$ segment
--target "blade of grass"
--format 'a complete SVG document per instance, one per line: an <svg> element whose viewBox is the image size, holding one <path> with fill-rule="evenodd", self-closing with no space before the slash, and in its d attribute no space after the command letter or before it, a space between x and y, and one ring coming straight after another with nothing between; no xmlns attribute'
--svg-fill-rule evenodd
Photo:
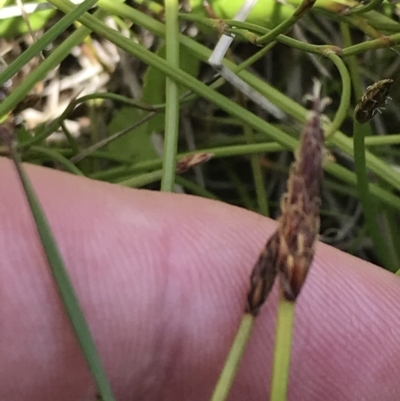
<svg viewBox="0 0 400 401"><path fill-rule="evenodd" d="M250 157L250 161L252 170L254 183L256 194L257 202L260 213L266 216L269 216L268 196L264 182L263 171L260 162L260 154L252 154ZM254 143L254 135L252 128L245 125L244 128L245 135L249 144Z"/></svg>
<svg viewBox="0 0 400 401"><path fill-rule="evenodd" d="M99 393L104 401L115 401L114 396L89 328L84 316L67 270L46 217L27 174L21 162L15 146L12 141L11 135L5 127L1 125L0 130L0 136L8 145L20 181L34 219L38 234L61 298L71 324L84 355L89 368L96 383Z"/></svg>
<svg viewBox="0 0 400 401"><path fill-rule="evenodd" d="M326 56L334 63L340 74L341 80L341 84L342 92L339 107L336 112L333 120L331 124L326 132L326 138L328 138L339 130L343 122L347 116L347 113L350 106L351 89L351 85L350 76L345 64L341 58L337 54L333 53L330 53Z"/></svg>

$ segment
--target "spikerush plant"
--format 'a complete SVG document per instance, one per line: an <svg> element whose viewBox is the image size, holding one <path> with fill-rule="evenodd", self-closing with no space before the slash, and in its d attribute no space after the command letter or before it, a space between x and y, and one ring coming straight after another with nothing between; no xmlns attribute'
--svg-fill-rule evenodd
<svg viewBox="0 0 400 401"><path fill-rule="evenodd" d="M187 71L176 61L182 58L182 51L188 51L195 62L206 61L212 51L186 35L178 34L177 3L167 5L173 10L165 24L127 5L107 0L97 2L100 9L93 15L83 13L95 4L95 0L76 7L65 0L51 0L52 4L67 15L1 73L0 84L4 83L25 66L29 59L44 49L78 19L82 26L75 30L0 104L0 115L5 116L19 104L36 84L42 80L67 57L75 46L82 46L92 31L139 60L148 68L157 72L161 78L169 77L168 96L158 104L149 104L143 101L136 101L118 94L94 93L85 98L71 99L71 108L46 126L34 129L34 135L21 136L18 145L24 160L42 164L53 162L72 173L137 187L162 180L164 190L171 190L176 181L200 196L216 197L216 191L174 175L180 171L175 161L188 155L211 154L216 158L253 155L252 179L255 183L256 195L250 194L243 182L247 177L239 176L234 185L240 195L233 199L235 203L259 210L264 185L262 164L267 162L259 155L266 152L273 162L275 153L289 150L294 151L299 145L299 126L307 121L309 114L301 103L287 95L278 78L273 87L256 75L246 70L270 50L266 46L239 65L225 58L224 64L257 90L285 113L285 117L277 124L260 117L255 111L246 110L246 104L239 104L216 91L224 83L220 79L210 84L204 84L197 76ZM360 181L360 169L354 175L352 163L331 160L325 161L324 168L327 173L324 180L330 197L371 197L382 206L382 212L387 216L400 210L400 200L395 191L400 189L399 177L390 164L398 159L398 153L388 162L389 152L378 154L367 151L342 133L351 134L342 123L347 118L353 119L353 111L350 102L350 91L360 92L362 78L371 82L384 78L382 71L368 70L368 64L360 62L355 56L374 50L395 46L400 40L399 34L385 35L388 31L400 28L396 21L379 12L357 15L336 13L323 7L317 7L312 13L325 10L329 13L324 21L337 28L335 21L339 21L343 47L319 37L323 45L310 43L281 34L273 39L273 45L278 41L303 54L313 54L333 62L325 67L338 78L333 82L322 78L326 92L336 101L333 118L323 118L323 128L328 136L326 145L351 162L362 154L363 176L367 167L379 180L367 186L368 191L355 194L353 186ZM63 123L76 104L106 98L115 102L122 102L142 112L140 123L144 125L149 114L163 112L169 104L171 113L165 123L167 142L162 158L145 157L139 162L133 159L138 149L141 157L145 152L141 142L130 142L132 152L124 157L106 150L101 151L99 146L89 152L70 135L68 146L47 146L44 141ZM229 115L231 119L222 119L224 126L234 126L250 132L235 142L227 134L223 146L212 137L207 147L202 141L204 149L188 152L189 148L177 149L178 132L176 126L178 114L185 104L196 101L200 96ZM171 58L149 51L140 37L126 38L129 22L151 32L157 39L163 39L168 28L173 50L167 44L166 53L172 52ZM270 32L262 17L259 26L252 19L241 25L232 21L224 21L226 32L235 33L237 38L256 43L258 38ZM277 336L276 351L283 350L281 358L275 357L279 361L288 361L294 307L291 301L281 301L281 313L289 318L282 320L290 323ZM398 269L397 240L391 229L384 233L389 240L383 243L373 242L376 255L387 255L389 262L379 261L392 271ZM393 145L399 142L399 135L367 138L362 142L368 146ZM349 28L355 26L359 32L378 39L353 44ZM82 163L78 167L70 160L81 160L84 151L84 157L97 161L112 161L104 169L97 162L95 168ZM244 322L244 340L247 340L256 307L249 307ZM281 174L287 174L287 166L270 162L276 174L275 179L282 182ZM267 294L267 286L262 285L262 291L251 291L249 299L261 301ZM113 17L119 29L112 29L101 20L107 15ZM215 28L215 23L202 11L201 22ZM272 214L275 199L270 199L269 205L263 207L265 214ZM173 82L177 82L186 88L185 94L177 92ZM287 375L289 371L287 364L275 370ZM213 127L217 126L216 116L208 116ZM322 208L321 215L326 217L330 211ZM278 390L286 391L285 380ZM230 389L227 383L222 387L225 392ZM232 200L221 192L224 201ZM138 132L135 125L132 137ZM233 355L237 363L240 355ZM382 19L391 21L382 25ZM278 343L283 340L287 343L283 346ZM181 53L177 54L178 41ZM338 182L343 186L339 193ZM288 19L295 8L291 8ZM215 37L221 33L216 29ZM387 54L397 56L388 50ZM383 75L372 79L378 73ZM144 143L147 136L141 136ZM255 279L255 289L259 288ZM100 142L93 140L97 146Z"/></svg>

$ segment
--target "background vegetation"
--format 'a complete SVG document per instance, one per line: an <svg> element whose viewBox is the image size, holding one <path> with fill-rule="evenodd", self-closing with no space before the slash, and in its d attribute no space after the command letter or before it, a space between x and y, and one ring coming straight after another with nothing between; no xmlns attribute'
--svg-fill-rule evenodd
<svg viewBox="0 0 400 401"><path fill-rule="evenodd" d="M16 4L7 0L0 3L1 68L0 79L0 116L17 136L20 155L24 161L126 186L189 193L237 205L274 218L278 215L280 198L286 190L286 179L307 113L303 98L312 91L313 77L321 81L324 95L333 101L324 110L326 141L325 173L321 215L321 240L347 252L376 263L394 272L400 269L400 242L398 218L400 206L399 142L398 123L400 118L397 74L400 58L397 44L400 40L399 7L395 2L372 1L366 4L349 1L319 0L314 7L295 14L301 3L294 0L284 4L271 1L260 2L244 24L231 21L242 1L214 0L208 9L198 0L179 5L172 0L165 5L150 1L85 0L77 6L66 0L51 0L47 3ZM226 83L207 63L211 51L222 33L236 34L236 38L223 63L263 96L266 103L250 101L238 88ZM354 120L354 108L369 84L392 77L391 98L382 114L375 111L373 120L362 125ZM188 155L197 155L196 161L208 161L187 171ZM0 147L1 155L9 156L9 147Z"/></svg>

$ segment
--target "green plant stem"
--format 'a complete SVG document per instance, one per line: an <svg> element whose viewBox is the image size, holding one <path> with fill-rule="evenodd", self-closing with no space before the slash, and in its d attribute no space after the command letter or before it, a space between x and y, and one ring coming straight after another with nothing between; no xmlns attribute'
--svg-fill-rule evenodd
<svg viewBox="0 0 400 401"><path fill-rule="evenodd" d="M360 74L357 59L354 55L351 55L346 58L348 66L354 93L357 100L361 99L363 92L360 81ZM352 40L349 25L343 22L340 25L341 33L344 46L347 48L352 46Z"/></svg>
<svg viewBox="0 0 400 401"><path fill-rule="evenodd" d="M258 38L256 42L258 44L266 44L270 43L275 40L275 38L281 34L286 32L301 18L307 13L308 13L315 4L316 0L303 0L290 18L288 18L280 24L270 31L264 35Z"/></svg>
<svg viewBox="0 0 400 401"><path fill-rule="evenodd" d="M225 364L214 390L211 401L225 401L227 398L237 371L238 367L254 325L255 317L245 312L242 319L238 330L230 350Z"/></svg>
<svg viewBox="0 0 400 401"><path fill-rule="evenodd" d="M205 189L199 185L178 175L176 177L176 183L180 185L197 195L203 197L216 200L221 200L215 194Z"/></svg>
<svg viewBox="0 0 400 401"><path fill-rule="evenodd" d="M351 55L355 55L366 52L371 50L375 50L381 48L392 47L400 43L400 34L396 32L396 34L388 36L384 36L380 38L367 41L351 46L342 50L342 57L346 57Z"/></svg>
<svg viewBox="0 0 400 401"><path fill-rule="evenodd" d="M374 203L372 202L369 191L369 182L367 174L365 156L365 152L364 137L365 133L361 124L359 124L354 117L353 141L354 139L354 152L355 170L357 178L357 189L359 194L359 198L362 205L367 228L373 242L376 251L383 266L390 271L396 271L380 232L379 226L376 220L377 211L375 209Z"/></svg>
<svg viewBox="0 0 400 401"><path fill-rule="evenodd" d="M376 146L391 145L400 144L400 134L392 134L394 135L374 136L370 136L365 138L365 145L368 146Z"/></svg>
<svg viewBox="0 0 400 401"><path fill-rule="evenodd" d="M33 216L40 239L55 281L60 295L68 316L84 355L87 363L96 382L98 389L103 401L115 401L114 397L102 363L83 313L73 286L49 224L38 199L16 151L13 146L10 146L18 175L22 185Z"/></svg>
<svg viewBox="0 0 400 401"><path fill-rule="evenodd" d="M335 176L340 176L342 181L350 185L356 185L357 181L357 175L338 164L334 163L330 163L325 166L325 171ZM380 200L393 207L398 210L400 210L400 198L397 196L375 184L370 184L370 193L376 196Z"/></svg>
<svg viewBox="0 0 400 401"><path fill-rule="evenodd" d="M138 188L149 184L158 181L162 179L163 170L159 169L149 173L147 173L117 182L120 185L134 188Z"/></svg>
<svg viewBox="0 0 400 401"><path fill-rule="evenodd" d="M43 147L33 146L31 149L32 152L34 152L48 156L52 159L58 162L63 165L66 169L72 173L80 176L84 176L83 172L77 167L72 163L68 159L58 152L48 148Z"/></svg>
<svg viewBox="0 0 400 401"><path fill-rule="evenodd" d="M224 147L212 148L199 150L195 152L187 152L177 155L177 159L188 155L192 155L200 153L211 153L216 158L221 158L255 153L268 152L277 152L281 151L285 148L276 143L266 143L262 144L242 145ZM117 178L122 174L130 174L143 171L158 169L162 167L162 159L155 159L146 161L129 166L114 167L102 172L98 172L91 175L91 178L103 180L111 180Z"/></svg>
<svg viewBox="0 0 400 401"><path fill-rule="evenodd" d="M270 400L273 401L286 401L287 397L287 392L289 380L292 338L293 336L293 331L295 308L295 303L287 300L286 300L281 293L278 303L278 312L276 328L273 369L272 378Z"/></svg>
<svg viewBox="0 0 400 401"><path fill-rule="evenodd" d="M167 76L166 81L166 99L165 122L164 155L163 172L161 184L161 190L171 192L173 191L175 183L175 163L177 150L179 123L179 90L177 82ZM177 0L165 0L166 34L166 61L173 67L179 69L179 35L178 12L179 5Z"/></svg>
<svg viewBox="0 0 400 401"><path fill-rule="evenodd" d="M314 54L321 54L330 48L335 52L339 54L343 57L354 55L381 48L392 47L400 43L400 33L396 33L389 36L380 36L379 38L364 42L342 49L336 46L330 45L314 45L302 42L284 35L278 35L275 40L291 47ZM263 35L271 31L266 28L257 25L233 20L222 20L224 24L230 27L235 27L240 29L226 29L226 33L231 33L239 35L253 43L257 42L259 34ZM186 15L181 14L181 18L194 21L206 20L203 18L198 16ZM215 29L215 23L209 25ZM108 1L106 0L99 0L99 2Z"/></svg>
<svg viewBox="0 0 400 401"><path fill-rule="evenodd" d="M383 3L383 0L371 0L370 2L365 5L356 6L349 11L347 15L357 15L365 13L379 7L379 5Z"/></svg>
<svg viewBox="0 0 400 401"><path fill-rule="evenodd" d="M351 90L351 83L349 74L345 64L344 64L343 60L334 53L330 53L326 55L335 65L340 73L342 84L342 93L339 107L332 122L325 135L328 138L339 130L343 122L347 115L348 110L350 106Z"/></svg>
<svg viewBox="0 0 400 401"><path fill-rule="evenodd" d="M263 173L262 168L260 162L260 154L252 154L250 157L250 161L253 175L257 201L260 213L266 216L269 216L268 195L265 186ZM253 130L245 124L244 129L245 135L249 144L254 143Z"/></svg>

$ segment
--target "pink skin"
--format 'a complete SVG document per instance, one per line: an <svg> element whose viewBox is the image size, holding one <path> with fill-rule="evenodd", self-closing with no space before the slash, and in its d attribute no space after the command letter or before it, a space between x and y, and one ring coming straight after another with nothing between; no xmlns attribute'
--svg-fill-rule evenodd
<svg viewBox="0 0 400 401"><path fill-rule="evenodd" d="M262 246L275 227L274 221L235 207L194 197L127 189L41 168L29 166L28 171L53 229L118 400L162 400L205 401L209 398L240 320L248 287L248 276ZM398 278L376 267L319 243L315 262L298 302L289 394L290 401L400 400L400 340L399 309L400 287ZM11 163L4 159L0 161L0 255L0 401L94 401L96 390L57 294L25 200ZM271 367L277 289L260 314L229 400L267 400Z"/></svg>

